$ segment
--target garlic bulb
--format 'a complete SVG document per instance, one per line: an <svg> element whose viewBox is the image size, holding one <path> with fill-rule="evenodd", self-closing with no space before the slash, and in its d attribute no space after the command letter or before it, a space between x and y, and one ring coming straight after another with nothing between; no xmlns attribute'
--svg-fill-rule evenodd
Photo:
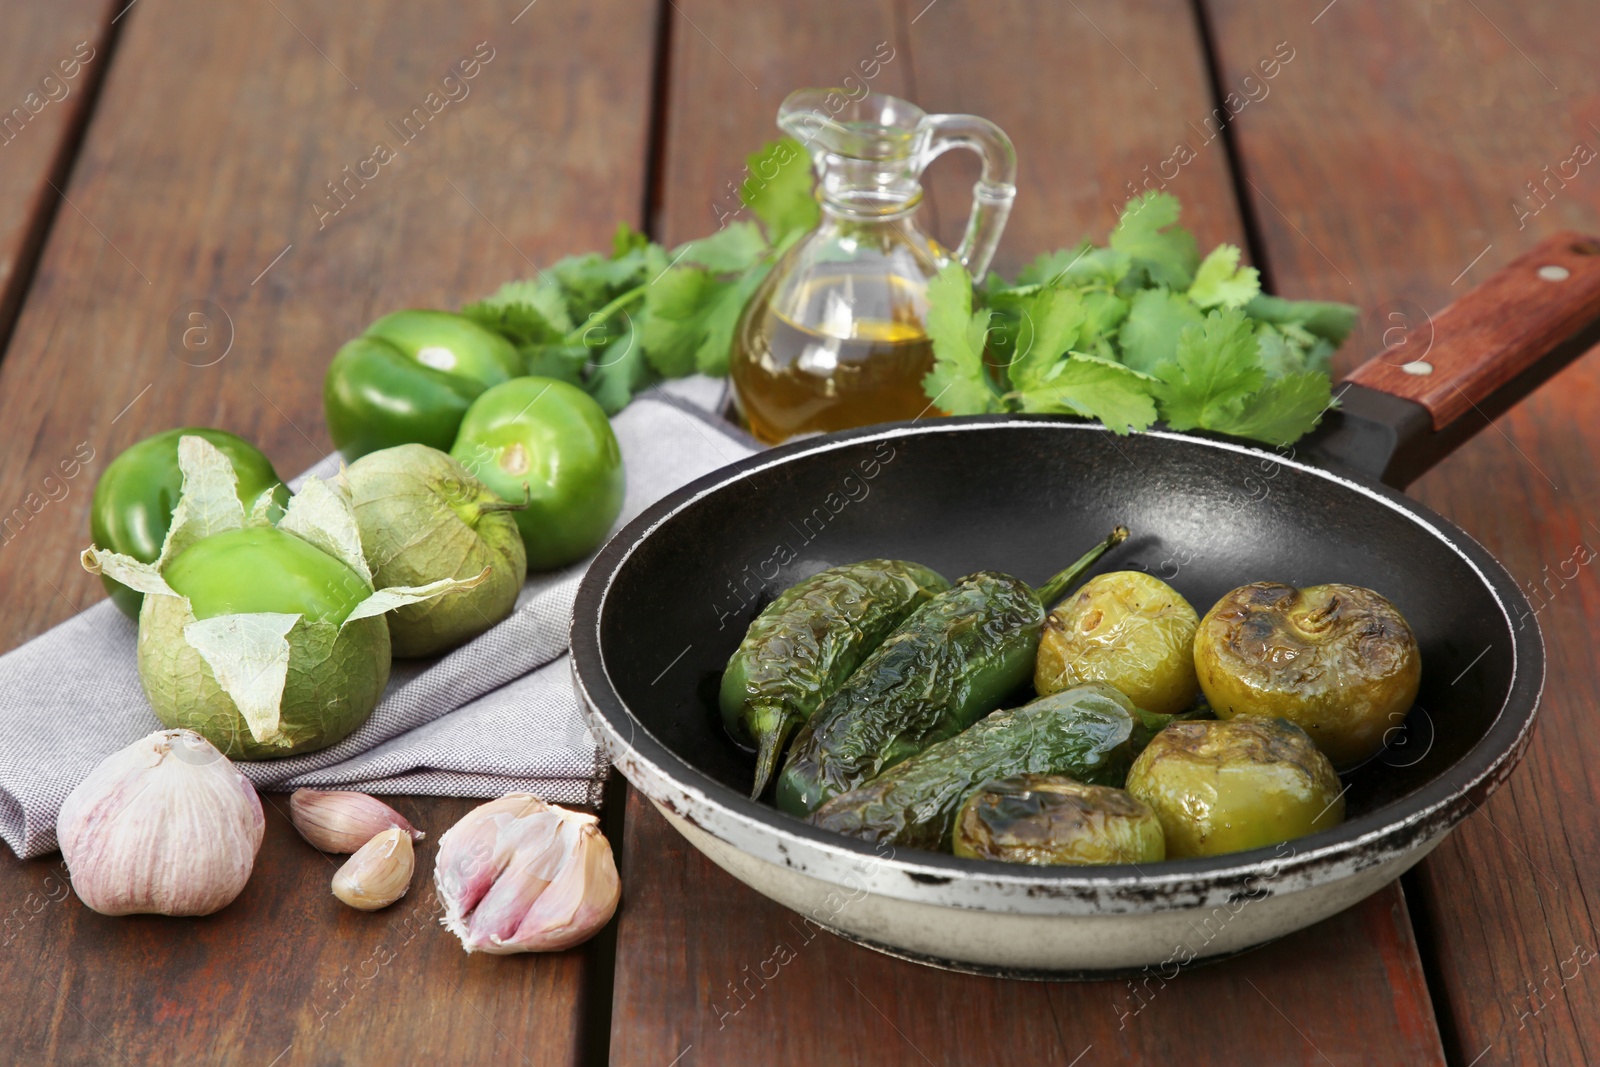
<svg viewBox="0 0 1600 1067"><path fill-rule="evenodd" d="M513 793L474 809L440 838L434 879L446 912L441 922L461 939L465 950L498 953L562 950L587 940L610 920L620 900L620 883L610 847L595 816L554 807L529 794Z"/></svg>
<svg viewBox="0 0 1600 1067"><path fill-rule="evenodd" d="M414 840L421 840L426 834L417 830L399 813L374 797L358 792L321 790L303 788L295 790L290 799L290 820L303 838L322 851L336 853L353 853L384 830L395 826L404 831Z"/></svg>
<svg viewBox="0 0 1600 1067"><path fill-rule="evenodd" d="M264 832L264 815L254 787L210 742L189 729L170 729L151 734L103 760L68 797L57 819L57 835L75 892L86 906L105 915L151 913L180 916L207 915L224 907L240 894L250 875Z"/></svg>
<svg viewBox="0 0 1600 1067"><path fill-rule="evenodd" d="M366 911L378 910L395 902L407 892L414 870L414 855L411 836L402 828L393 827L378 834L356 851L334 876L331 889L336 897L352 907Z"/></svg>

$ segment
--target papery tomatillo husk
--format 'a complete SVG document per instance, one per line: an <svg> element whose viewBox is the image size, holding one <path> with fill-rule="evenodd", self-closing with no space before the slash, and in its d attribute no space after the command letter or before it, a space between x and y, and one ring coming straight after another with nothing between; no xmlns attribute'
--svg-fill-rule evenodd
<svg viewBox="0 0 1600 1067"><path fill-rule="evenodd" d="M620 900L620 884L610 845L600 831L596 816L558 808L530 794L513 793L474 809L440 838L434 880L446 913L440 922L460 937L467 952L480 951L498 954L531 951L558 951L588 940L610 920Z"/></svg>
<svg viewBox="0 0 1600 1067"><path fill-rule="evenodd" d="M106 758L70 793L57 818L57 835L74 890L87 907L106 915L149 913L182 916L206 915L221 909L238 896L248 880L264 834L264 816L254 787L213 745L192 730L157 731Z"/></svg>
<svg viewBox="0 0 1600 1067"><path fill-rule="evenodd" d="M490 576L479 585L395 610L386 616L394 656L407 657L431 655L459 645L485 631L511 613L526 576L526 551L512 512L527 505L507 503L449 455L424 445L408 444L369 453L347 469L363 548L376 587L417 586L447 578L468 579L488 568Z"/></svg>
<svg viewBox="0 0 1600 1067"><path fill-rule="evenodd" d="M145 596L140 618L138 653L140 680L158 718L169 726L195 729L225 753L246 759L283 756L325 748L353 732L374 709L388 681L391 652L385 612L469 586L487 577L487 570L466 582L448 578L422 586L373 589L348 488L341 475L329 482L310 477L275 525L271 519L273 501L264 493L247 514L236 494L236 476L227 459L203 438L184 436L178 450L185 483L161 555L153 565L92 547L83 553L83 566L92 573L108 575Z"/></svg>
<svg viewBox="0 0 1600 1067"><path fill-rule="evenodd" d="M390 640L383 617L362 618L341 626L326 622L297 621L283 635L290 651L275 729L270 740L256 740L234 699L223 688L198 649L185 638L186 627L196 621L185 599L146 595L141 612L138 645L139 674L152 708L165 725L196 730L233 758L260 759L316 751L341 741L364 721L383 694L390 672Z"/></svg>

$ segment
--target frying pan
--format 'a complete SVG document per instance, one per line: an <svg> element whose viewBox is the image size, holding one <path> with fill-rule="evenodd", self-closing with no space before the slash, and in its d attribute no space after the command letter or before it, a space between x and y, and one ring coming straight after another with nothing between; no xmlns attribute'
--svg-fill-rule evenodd
<svg viewBox="0 0 1600 1067"><path fill-rule="evenodd" d="M689 841L730 873L819 926L882 950L935 965L1019 977L1061 978L1168 968L1232 954L1322 919L1364 898L1417 862L1509 775L1528 743L1544 679L1544 650L1534 611L1508 572L1466 533L1397 490L1600 339L1600 241L1566 233L1545 241L1351 375L1318 430L1291 449L1273 451L1219 438L1156 431L1119 437L1094 424L1051 417L988 416L885 425L811 439L729 465L665 498L618 534L591 565L577 595L572 633L575 688L612 761ZM1340 827L1266 849L1141 867L1035 868L874 846L820 830L747 797L754 759L726 736L715 707L719 675L755 613L783 588L826 567L870 557L913 558L952 578L985 567L1043 581L1120 521L1134 536L1102 561L1102 569L1144 568L1168 581L1202 611L1229 589L1251 581L1360 583L1390 597L1415 628L1424 670L1417 704L1377 758L1345 775L1347 819Z"/></svg>

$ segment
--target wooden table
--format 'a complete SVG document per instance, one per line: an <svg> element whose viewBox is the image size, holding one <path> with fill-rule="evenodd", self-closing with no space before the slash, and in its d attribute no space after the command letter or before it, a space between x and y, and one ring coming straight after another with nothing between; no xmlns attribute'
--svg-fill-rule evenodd
<svg viewBox="0 0 1600 1067"><path fill-rule="evenodd" d="M1579 143L1600 147L1600 106L1591 57L1600 11L1590 0L1171 1L829 0L802 5L722 0L472 0L423 12L414 6L63 0L53 5L9 4L0 25L0 485L27 519L8 528L0 556L0 648L16 647L101 595L77 564L93 480L112 455L146 434L180 424L222 425L259 441L283 471L301 470L330 449L319 404L322 372L336 346L381 312L409 306L456 306L565 253L601 247L620 218L670 243L708 232L790 88L839 82L877 55L875 88L998 121L1019 146L1020 194L998 267L1107 229L1131 188L1162 185L1179 195L1202 244L1241 242L1273 292L1358 302L1365 326L1340 357L1342 370L1377 350L1384 330L1433 312L1539 237L1562 228L1600 231L1600 168L1551 179ZM272 795L266 846L244 897L209 920L104 919L67 893L58 859L1 859L0 1056L14 1063L335 1063L898 1064L1179 1062L1265 1064L1575 1064L1600 1060L1600 969L1572 964L1600 950L1599 740L1587 721L1600 673L1590 628L1600 616L1600 579L1552 576L1576 545L1600 537L1600 465L1594 464L1600 365L1576 365L1421 481L1413 492L1481 539L1524 583L1539 583L1551 666L1541 727L1517 776L1412 874L1334 919L1237 960L1188 972L1166 985L1013 983L940 973L818 936L755 995L731 995L780 940L795 944L793 917L712 867L617 779L604 816L621 858L626 897L618 921L585 948L545 957L469 957L439 928L429 887L376 917L341 909L326 892L332 865L295 838ZM938 232L953 238L975 172L954 158L930 176ZM403 797L395 803L436 838L471 802ZM432 93L455 97L408 138L395 130ZM373 179L348 180L379 141L399 150ZM45 482L59 461L86 447L95 456L73 480ZM471 80L443 80L476 50L481 63ZM208 348L174 340L199 322Z"/></svg>

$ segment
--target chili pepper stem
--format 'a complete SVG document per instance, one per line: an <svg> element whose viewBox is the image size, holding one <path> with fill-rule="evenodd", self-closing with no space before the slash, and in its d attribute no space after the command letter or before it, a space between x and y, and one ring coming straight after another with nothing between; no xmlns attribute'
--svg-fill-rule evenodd
<svg viewBox="0 0 1600 1067"><path fill-rule="evenodd" d="M1079 580L1108 550L1127 539L1129 531L1126 526L1118 525L1103 542L1093 547L1073 564L1050 579L1037 590L1040 600L1048 610L1077 584Z"/></svg>
<svg viewBox="0 0 1600 1067"><path fill-rule="evenodd" d="M773 728L760 730L757 740L758 746L757 768L751 799L759 799L764 792L772 776L775 772L785 742L793 724L786 716L780 716Z"/></svg>

